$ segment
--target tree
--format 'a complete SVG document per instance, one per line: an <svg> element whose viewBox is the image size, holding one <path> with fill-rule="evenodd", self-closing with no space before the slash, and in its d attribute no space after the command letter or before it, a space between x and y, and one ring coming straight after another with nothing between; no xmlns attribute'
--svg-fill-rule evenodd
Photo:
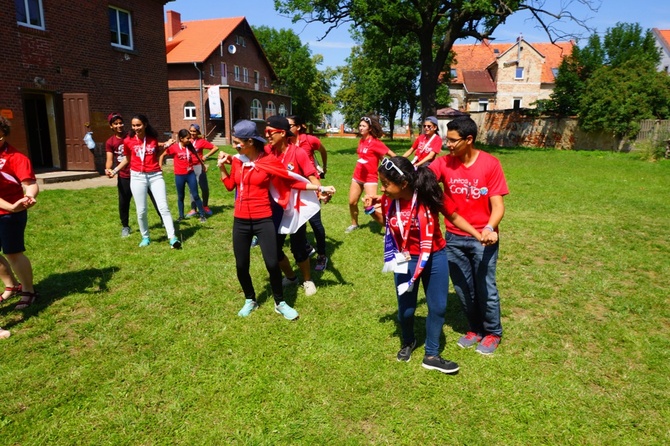
<svg viewBox="0 0 670 446"><path fill-rule="evenodd" d="M374 27L388 38L400 35L411 35L419 45L420 79L420 95L423 114L434 114L436 107L436 91L439 79L454 43L459 39L469 37L480 39L489 38L496 28L511 15L520 11L528 11L548 33L551 40L559 40L565 37L556 26L563 18L578 21L569 11L569 6L574 3L591 7L592 0L567 0L559 2L554 12L544 9L547 0L384 0L275 0L275 6L279 12L293 16L293 21L320 22L330 25L330 30L346 23L365 28Z"/></svg>
<svg viewBox="0 0 670 446"><path fill-rule="evenodd" d="M282 29L277 30L264 26L253 28L254 33L270 62L278 78L274 85L277 93L289 95L292 99L293 112L300 115L308 122L319 122L324 104L332 104L330 97L330 83L333 77L319 71L317 66L324 59L319 55L312 57L308 45L303 45L299 37L291 30Z"/></svg>

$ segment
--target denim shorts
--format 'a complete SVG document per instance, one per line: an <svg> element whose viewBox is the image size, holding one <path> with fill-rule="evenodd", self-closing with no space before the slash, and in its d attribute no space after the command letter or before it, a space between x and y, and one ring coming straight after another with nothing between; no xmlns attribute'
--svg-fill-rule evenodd
<svg viewBox="0 0 670 446"><path fill-rule="evenodd" d="M0 247L3 253L10 254L20 253L25 251L24 239L24 235L27 222L27 212L25 209L23 212L0 215Z"/></svg>

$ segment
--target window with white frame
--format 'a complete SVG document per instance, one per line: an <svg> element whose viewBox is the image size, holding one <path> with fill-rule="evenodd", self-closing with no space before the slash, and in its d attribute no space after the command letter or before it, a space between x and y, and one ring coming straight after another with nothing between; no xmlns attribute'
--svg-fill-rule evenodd
<svg viewBox="0 0 670 446"><path fill-rule="evenodd" d="M487 111L489 102L488 99L484 98L480 99L479 99L478 103L479 107L479 111Z"/></svg>
<svg viewBox="0 0 670 446"><path fill-rule="evenodd" d="M210 77L214 77L214 68L213 64L211 64L209 65L210 69L210 74L209 72Z"/></svg>
<svg viewBox="0 0 670 446"><path fill-rule="evenodd" d="M515 75L515 79L523 79L524 77L524 68L522 67L516 67Z"/></svg>
<svg viewBox="0 0 670 446"><path fill-rule="evenodd" d="M196 107L194 103L190 101L189 101L185 103L183 108L184 112L184 119L187 120L195 120L196 118Z"/></svg>
<svg viewBox="0 0 670 446"><path fill-rule="evenodd" d="M133 42L131 18L130 12L110 6L108 10L109 12L109 22L111 37L111 42L112 46L128 49L133 49Z"/></svg>
<svg viewBox="0 0 670 446"><path fill-rule="evenodd" d="M285 104L281 103L278 110L278 114L285 117L287 115L286 108Z"/></svg>
<svg viewBox="0 0 670 446"><path fill-rule="evenodd" d="M260 80L260 73L258 71L254 71L254 82L257 86L259 84Z"/></svg>
<svg viewBox="0 0 670 446"><path fill-rule="evenodd" d="M227 64L223 62L220 64L221 70L221 84L226 85L228 81L227 80Z"/></svg>
<svg viewBox="0 0 670 446"><path fill-rule="evenodd" d="M267 87L268 87L268 81L267 77L264 77L264 86Z"/></svg>
<svg viewBox="0 0 670 446"><path fill-rule="evenodd" d="M22 25L39 29L44 29L43 9L42 0L15 0L15 4L17 17L17 22Z"/></svg>
<svg viewBox="0 0 670 446"><path fill-rule="evenodd" d="M514 110L518 110L521 108L522 102L522 98L514 98L513 101L513 108Z"/></svg>
<svg viewBox="0 0 670 446"><path fill-rule="evenodd" d="M257 99L253 99L251 105L250 113L251 115L251 119L263 119L263 110L262 103Z"/></svg>
<svg viewBox="0 0 670 446"><path fill-rule="evenodd" d="M457 77L457 70L452 68L451 70L450 68L450 78L452 79L456 79Z"/></svg>
<svg viewBox="0 0 670 446"><path fill-rule="evenodd" d="M240 67L236 65L234 67L234 77L235 81L240 81Z"/></svg>
<svg viewBox="0 0 670 446"><path fill-rule="evenodd" d="M246 46L245 38L243 36L237 35L236 36L236 44L241 46L244 47Z"/></svg>
<svg viewBox="0 0 670 446"><path fill-rule="evenodd" d="M247 68L245 66L243 69L243 82L245 83L249 83L249 73Z"/></svg>
<svg viewBox="0 0 670 446"><path fill-rule="evenodd" d="M266 118L277 114L276 106L275 105L272 101L268 101L266 111Z"/></svg>

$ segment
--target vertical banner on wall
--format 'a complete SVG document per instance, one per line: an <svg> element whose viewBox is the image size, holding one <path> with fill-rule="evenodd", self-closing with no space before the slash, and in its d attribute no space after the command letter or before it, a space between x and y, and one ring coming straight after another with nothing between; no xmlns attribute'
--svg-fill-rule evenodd
<svg viewBox="0 0 670 446"><path fill-rule="evenodd" d="M209 108L210 114L210 118L222 118L221 104L219 86L215 85L208 88Z"/></svg>

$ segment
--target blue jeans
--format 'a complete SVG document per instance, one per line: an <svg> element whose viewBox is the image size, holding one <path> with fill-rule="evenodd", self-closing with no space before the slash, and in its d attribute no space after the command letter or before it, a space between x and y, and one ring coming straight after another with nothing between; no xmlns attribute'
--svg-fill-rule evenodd
<svg viewBox="0 0 670 446"><path fill-rule="evenodd" d="M432 253L419 278L422 284L426 298L428 310L426 321L426 329L425 352L426 356L434 356L439 354L439 340L442 333L447 305L447 299L449 284L449 267L446 250L442 250ZM398 318L401 329L403 346L414 342L414 316L417 304L418 283L414 283L413 290L397 296L398 304ZM395 285L409 281L412 277L419 257L413 255L409 263L408 272L404 274L395 273Z"/></svg>
<svg viewBox="0 0 670 446"><path fill-rule="evenodd" d="M209 189L207 175L204 168L203 164L198 164L194 166L194 170L197 182L199 185L202 192L202 198L203 206L208 206L209 194ZM191 209L196 209L197 205L195 198L197 194L197 189L191 189L191 191L195 190L196 194L191 193Z"/></svg>
<svg viewBox="0 0 670 446"><path fill-rule="evenodd" d="M496 267L499 247L499 243L485 247L472 236L461 236L447 232L446 237L450 276L457 294L461 301L463 310L470 326L470 331L483 335L493 334L498 336L502 336L500 301L496 281Z"/></svg>
<svg viewBox="0 0 670 446"><path fill-rule="evenodd" d="M205 216L205 213L202 202L198 194L196 174L192 171L184 175L175 175L175 183L177 191L179 217L184 219L184 209L185 185L188 185L189 191L197 209L201 216Z"/></svg>

